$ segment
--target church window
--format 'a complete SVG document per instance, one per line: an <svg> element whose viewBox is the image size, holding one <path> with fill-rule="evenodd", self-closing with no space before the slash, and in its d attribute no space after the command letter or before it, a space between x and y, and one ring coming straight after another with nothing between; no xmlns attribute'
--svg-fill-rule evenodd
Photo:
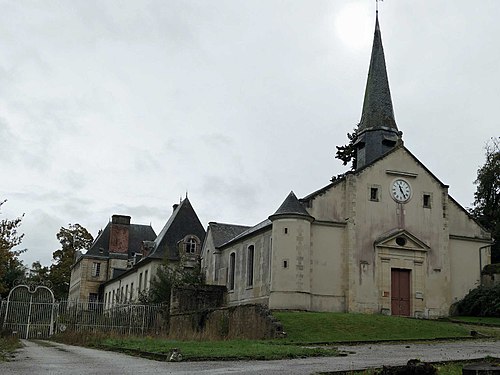
<svg viewBox="0 0 500 375"><path fill-rule="evenodd" d="M284 234L288 234L288 229L286 226L284 229Z"/></svg>
<svg viewBox="0 0 500 375"><path fill-rule="evenodd" d="M93 262L92 267L92 277L98 277L100 274L100 265L102 265L98 262Z"/></svg>
<svg viewBox="0 0 500 375"><path fill-rule="evenodd" d="M423 207L426 208L431 208L431 195L429 194L425 194L424 192L423 197Z"/></svg>
<svg viewBox="0 0 500 375"><path fill-rule="evenodd" d="M254 268L254 246L250 245L247 250L247 286L249 287L253 286Z"/></svg>
<svg viewBox="0 0 500 375"><path fill-rule="evenodd" d="M406 239L407 238L401 237L397 237L396 240L397 245L401 246L405 246L407 242Z"/></svg>
<svg viewBox="0 0 500 375"><path fill-rule="evenodd" d="M230 255L229 264L229 282L228 289L230 290L234 290L235 284L235 253L231 253Z"/></svg>
<svg viewBox="0 0 500 375"><path fill-rule="evenodd" d="M286 268L284 269L288 268L288 260L283 260L283 268Z"/></svg>

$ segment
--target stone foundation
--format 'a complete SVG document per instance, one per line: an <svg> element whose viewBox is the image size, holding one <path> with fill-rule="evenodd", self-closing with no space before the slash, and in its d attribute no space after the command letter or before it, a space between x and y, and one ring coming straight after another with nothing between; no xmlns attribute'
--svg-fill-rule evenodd
<svg viewBox="0 0 500 375"><path fill-rule="evenodd" d="M170 328L169 337L176 339L209 339L213 340L236 339L268 339L284 337L283 327L271 314L271 312L264 305L245 305L202 310L191 312L171 314L170 319Z"/></svg>

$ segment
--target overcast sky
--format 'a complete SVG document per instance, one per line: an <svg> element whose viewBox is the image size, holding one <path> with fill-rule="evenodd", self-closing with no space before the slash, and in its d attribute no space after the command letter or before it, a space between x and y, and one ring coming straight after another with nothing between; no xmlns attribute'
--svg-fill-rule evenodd
<svg viewBox="0 0 500 375"><path fill-rule="evenodd" d="M132 223L151 224L158 234L179 198L187 193L204 226L213 221L253 225L272 214L292 189L300 198L328 184L331 177L347 170L335 157L335 146L344 144L360 118L375 22L375 0L309 0L296 1L266 0L52 1L0 1L0 200L6 199L0 218L12 218L25 213L21 229L24 233L25 263L41 260L47 266L59 244L55 236L61 226L79 222L94 235L107 224L112 214L132 215ZM465 207L472 206L476 170L484 161L484 144L490 137L499 135L498 111L500 99L500 1L436 0L432 1L388 0L379 4L379 17L396 120L406 145L443 183L450 185L450 194Z"/></svg>

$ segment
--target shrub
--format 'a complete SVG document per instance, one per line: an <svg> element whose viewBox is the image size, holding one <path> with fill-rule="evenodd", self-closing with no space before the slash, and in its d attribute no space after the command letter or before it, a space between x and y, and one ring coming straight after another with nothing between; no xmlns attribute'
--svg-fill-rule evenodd
<svg viewBox="0 0 500 375"><path fill-rule="evenodd" d="M480 286L470 291L457 305L457 311L459 315L474 316L481 316L500 317L500 284L498 284L490 287Z"/></svg>

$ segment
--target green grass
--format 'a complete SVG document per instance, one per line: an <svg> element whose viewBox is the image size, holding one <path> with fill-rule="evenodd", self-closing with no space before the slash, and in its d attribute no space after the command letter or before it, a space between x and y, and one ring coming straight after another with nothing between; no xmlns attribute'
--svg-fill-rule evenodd
<svg viewBox="0 0 500 375"><path fill-rule="evenodd" d="M462 338L470 336L470 330L457 324L430 320L422 320L371 314L357 314L305 312L276 312L272 314L283 323L288 342L315 343L325 343L371 341L436 339L451 338Z"/></svg>
<svg viewBox="0 0 500 375"><path fill-rule="evenodd" d="M17 349L21 347L22 345L18 339L14 337L0 337L0 362L4 362L4 361L8 360L9 356Z"/></svg>
<svg viewBox="0 0 500 375"><path fill-rule="evenodd" d="M306 348L298 346L280 344L275 342L267 341L233 340L212 342L206 341L178 341L163 339L141 338L134 338L118 339L106 339L99 343L100 347L113 350L130 350L147 352L168 354L171 349L176 348L180 350L184 360L202 360L207 359L211 360L262 359L269 360L274 359L293 358L317 356L334 356L339 354L335 349L327 348Z"/></svg>
<svg viewBox="0 0 500 375"><path fill-rule="evenodd" d="M162 353L152 357L163 360L172 348L179 348L185 360L279 359L318 356L334 356L340 354L334 349L325 347L313 348L303 346L314 343L365 342L392 340L396 341L430 339L461 338L470 337L470 330L482 331L475 326L434 320L421 320L389 316L365 314L326 313L302 312L273 312L274 316L281 321L288 338L265 341L249 340L206 341L177 341L160 338L111 337L103 333L65 333L58 336L57 340L72 344L97 347L110 350L127 352L131 354L149 356L147 353ZM500 331L500 327L481 327L481 329Z"/></svg>

